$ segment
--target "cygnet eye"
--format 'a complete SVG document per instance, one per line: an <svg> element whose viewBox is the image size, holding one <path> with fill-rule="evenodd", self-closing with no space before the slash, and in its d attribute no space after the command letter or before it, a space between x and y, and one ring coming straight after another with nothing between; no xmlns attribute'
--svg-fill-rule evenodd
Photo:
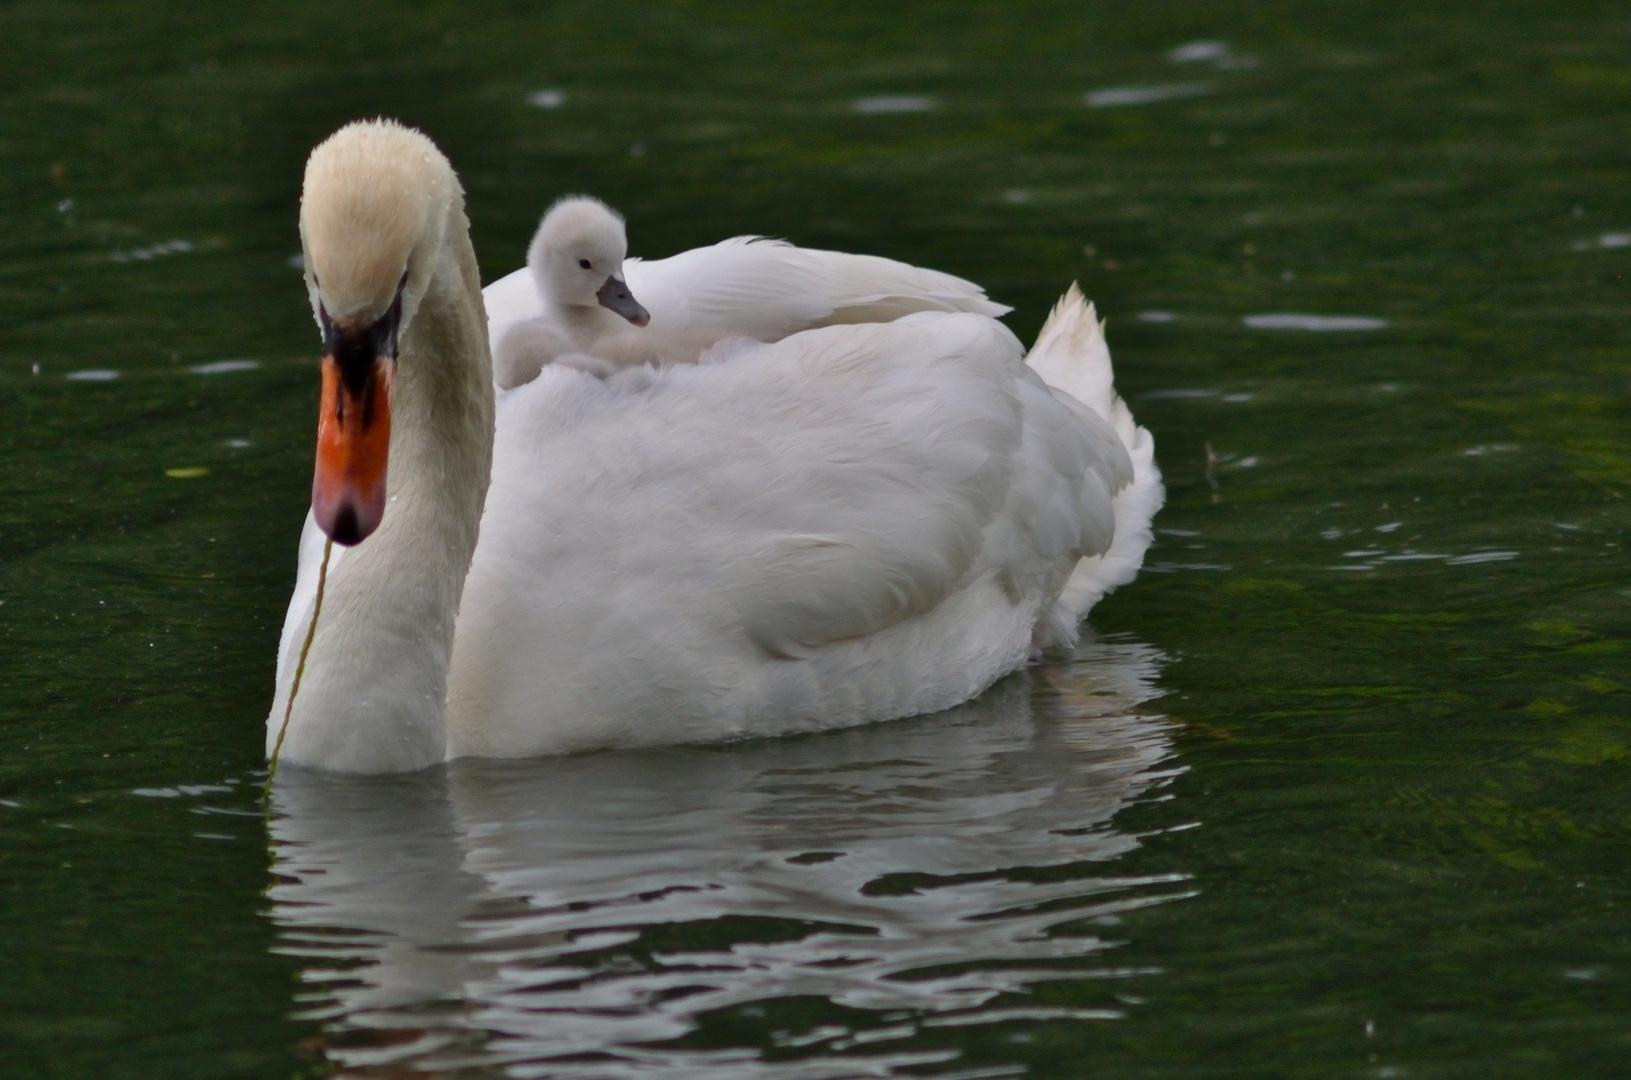
<svg viewBox="0 0 1631 1080"><path fill-rule="evenodd" d="M588 259L580 259L579 262L580 267L587 270L592 268L591 263Z"/></svg>

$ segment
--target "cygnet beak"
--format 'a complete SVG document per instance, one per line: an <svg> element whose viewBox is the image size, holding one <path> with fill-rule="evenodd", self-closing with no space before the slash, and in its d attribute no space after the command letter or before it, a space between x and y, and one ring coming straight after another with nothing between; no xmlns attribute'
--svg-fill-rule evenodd
<svg viewBox="0 0 1631 1080"><path fill-rule="evenodd" d="M633 297L625 282L615 276L608 278L596 294L599 303L639 327L645 327L650 321L649 312Z"/></svg>
<svg viewBox="0 0 1631 1080"><path fill-rule="evenodd" d="M312 502L316 522L333 541L342 545L356 545L380 525L386 507L386 479L391 423L390 400L395 368L401 307L401 288L389 309L371 325L349 328L336 325L320 307L325 353L322 363L322 390Z"/></svg>

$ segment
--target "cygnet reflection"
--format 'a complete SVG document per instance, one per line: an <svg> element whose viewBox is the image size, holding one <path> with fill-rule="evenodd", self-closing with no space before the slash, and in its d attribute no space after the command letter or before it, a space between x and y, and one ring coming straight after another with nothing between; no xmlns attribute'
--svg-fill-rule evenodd
<svg viewBox="0 0 1631 1080"><path fill-rule="evenodd" d="M1142 644L1085 642L1074 659L1009 678L975 702L944 714L810 736L710 747L616 752L515 763L465 761L417 778L354 778L285 770L275 788L273 911L282 951L302 958L309 987L299 1014L327 1022L324 1052L346 1074L402 1069L517 1076L791 1078L884 1076L956 1057L956 1050L913 1044L920 1029L1071 1012L1029 1008L1013 995L1030 983L1103 968L1093 919L1185 895L1181 876L1117 876L1112 862L1138 842L1111 824L1117 812L1175 774L1167 721L1138 708L1155 696L1160 655ZM796 1056L771 1061L749 1050L713 1051L655 1045L692 1033L704 1012L808 996L875 1014L871 1021L768 1033ZM1025 882L1013 870L1074 866L1067 881Z"/></svg>

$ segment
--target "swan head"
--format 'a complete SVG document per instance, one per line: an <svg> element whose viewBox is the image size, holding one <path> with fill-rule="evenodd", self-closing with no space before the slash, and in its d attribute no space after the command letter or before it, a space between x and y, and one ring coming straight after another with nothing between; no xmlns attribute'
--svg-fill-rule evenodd
<svg viewBox="0 0 1631 1080"><path fill-rule="evenodd" d="M356 544L377 528L384 514L386 466L390 438L391 394L401 333L412 320L427 290L446 236L450 210L462 201L462 190L447 159L426 135L384 119L348 124L314 149L308 160L302 190L300 221L306 284L323 340L323 385L313 497L314 516L326 534L338 544Z"/></svg>
<svg viewBox="0 0 1631 1080"><path fill-rule="evenodd" d="M585 196L568 196L557 201L545 215L529 247L528 265L545 297L564 307L604 307L642 328L649 322L649 313L631 294L625 281L623 265L628 251L624 219L600 200Z"/></svg>

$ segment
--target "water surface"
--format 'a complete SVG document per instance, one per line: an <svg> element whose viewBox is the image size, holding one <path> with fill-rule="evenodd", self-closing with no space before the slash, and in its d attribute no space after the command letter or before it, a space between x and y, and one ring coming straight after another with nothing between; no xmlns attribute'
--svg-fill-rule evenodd
<svg viewBox="0 0 1631 1080"><path fill-rule="evenodd" d="M71 4L45 0L0 16L0 1074L10 1077L471 1076L1619 1076L1631 1058L1631 734L1626 493L1631 479L1626 269L1631 247L1631 19L1602 4L1017 4L558 4L547 7ZM300 166L309 146L346 119L385 112L426 128L461 170L486 279L514 269L543 207L569 190L597 193L627 213L633 253L657 257L743 231L908 259L980 280L1027 339L1072 278L1106 314L1121 389L1155 439L1171 495L1143 576L1095 610L1091 641L947 716L782 742L458 768L379 783L286 775L268 813L257 796L261 728L310 472L317 338L292 259Z"/></svg>

